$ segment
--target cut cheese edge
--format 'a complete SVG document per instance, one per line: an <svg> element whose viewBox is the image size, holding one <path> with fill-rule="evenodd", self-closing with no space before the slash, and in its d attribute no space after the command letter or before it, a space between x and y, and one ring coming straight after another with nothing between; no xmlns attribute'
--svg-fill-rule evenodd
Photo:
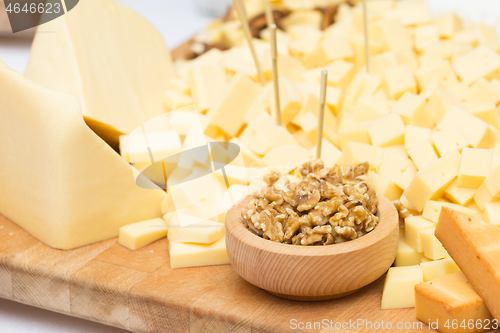
<svg viewBox="0 0 500 333"><path fill-rule="evenodd" d="M173 268L194 267L212 265L230 264L226 249L225 238L221 238L220 240L211 244L182 243L170 241L170 267Z"/></svg>
<svg viewBox="0 0 500 333"><path fill-rule="evenodd" d="M44 243L54 248L71 249L118 236L119 228L124 225L161 216L161 203L165 195L164 191L141 189L135 182L136 171L84 124L78 99L70 94L50 90L29 81L19 74L9 69L0 68L0 103L2 107L0 111L0 132L10 139L0 144L0 212Z"/></svg>
<svg viewBox="0 0 500 333"><path fill-rule="evenodd" d="M137 250L167 236L168 228L164 219L162 218L157 218L148 220L127 225L120 228L119 237L119 244L131 250Z"/></svg>

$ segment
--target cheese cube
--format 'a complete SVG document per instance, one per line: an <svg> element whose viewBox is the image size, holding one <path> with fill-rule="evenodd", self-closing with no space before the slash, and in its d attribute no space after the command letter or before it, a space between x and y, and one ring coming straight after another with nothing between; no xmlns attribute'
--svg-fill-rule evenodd
<svg viewBox="0 0 500 333"><path fill-rule="evenodd" d="M376 146L388 146L393 145L404 144L404 138L405 126L403 121L400 116L394 113L391 113L373 121L369 126L368 131L372 144Z"/></svg>
<svg viewBox="0 0 500 333"><path fill-rule="evenodd" d="M488 80L498 76L500 69L500 55L488 46L482 45L463 55L456 58L453 63L453 68L462 81L469 83L473 83L483 77Z"/></svg>
<svg viewBox="0 0 500 333"><path fill-rule="evenodd" d="M462 159L458 176L458 186L470 188L478 188L485 178L489 177L493 154L493 150L487 149L464 148L462 152Z"/></svg>
<svg viewBox="0 0 500 333"><path fill-rule="evenodd" d="M170 111L167 115L168 115L168 121L172 129L177 131L181 135L187 135L193 124L197 125L200 123L199 119L200 119L198 114L192 106L187 106L187 107L177 110ZM198 131L196 134L201 135Z"/></svg>
<svg viewBox="0 0 500 333"><path fill-rule="evenodd" d="M458 79L451 65L448 60L443 60L431 65L424 67L420 68L415 74L419 86L421 90L426 88L435 80L439 81L446 87L455 85L459 83Z"/></svg>
<svg viewBox="0 0 500 333"><path fill-rule="evenodd" d="M309 139L312 143L316 143L317 137L318 126L318 122L316 118L312 112L310 111L309 111L299 117L296 121L300 126Z"/></svg>
<svg viewBox="0 0 500 333"><path fill-rule="evenodd" d="M460 105L460 100L455 96L451 93L441 88L438 88L434 90L429 99L428 107L428 111L436 117L436 122L440 122L446 113L451 110L453 106Z"/></svg>
<svg viewBox="0 0 500 333"><path fill-rule="evenodd" d="M391 151L401 155L405 157L409 157L409 156L405 148L404 149L404 145L400 144L401 145L395 145L384 147L384 157Z"/></svg>
<svg viewBox="0 0 500 333"><path fill-rule="evenodd" d="M259 192L268 186L266 182L261 179L253 179L250 183L248 187L248 194L252 194L258 192Z"/></svg>
<svg viewBox="0 0 500 333"><path fill-rule="evenodd" d="M177 268L190 267L230 264L226 249L225 241L224 237L219 240L211 244L201 244L169 242L170 252L170 266L172 269Z"/></svg>
<svg viewBox="0 0 500 333"><path fill-rule="evenodd" d="M173 110L185 107L194 103L193 99L189 96L181 93L175 90L166 90L163 95L162 98L162 102L164 106L167 110Z"/></svg>
<svg viewBox="0 0 500 333"><path fill-rule="evenodd" d="M492 322L493 318L481 298L462 272L455 273L439 277L424 283L419 284L415 286L415 304L416 318L425 323L436 325L431 328L439 328L439 332L475 332L479 333L487 330L475 323L487 323ZM471 328L463 328L467 323L471 323ZM457 329L453 329L452 323L457 323ZM450 328L444 326L448 323ZM465 324L460 327L463 322Z"/></svg>
<svg viewBox="0 0 500 333"><path fill-rule="evenodd" d="M421 216L412 216L405 218L405 242L418 252L421 253L423 252L423 247L421 235L421 231L435 227L435 223L429 220L428 220Z"/></svg>
<svg viewBox="0 0 500 333"><path fill-rule="evenodd" d="M397 8L396 15L401 21L405 26L412 26L424 24L428 23L432 20L432 16L426 3L422 1L405 1L396 3Z"/></svg>
<svg viewBox="0 0 500 333"><path fill-rule="evenodd" d="M418 265L413 266L395 267L391 267L388 272L386 278L383 291L381 308L386 309L407 308L415 306L415 299L414 286L423 282L423 274Z"/></svg>
<svg viewBox="0 0 500 333"><path fill-rule="evenodd" d="M429 140L425 139L419 143L413 146L412 148L408 149L408 153L411 158L413 162L419 170L423 169L427 166L437 161L438 157L434 149Z"/></svg>
<svg viewBox="0 0 500 333"><path fill-rule="evenodd" d="M399 239L397 254L396 253L395 265L396 267L407 266L419 265L421 261L424 257L423 253L418 253L414 248L407 244L403 234L403 237Z"/></svg>
<svg viewBox="0 0 500 333"><path fill-rule="evenodd" d="M406 125L408 126L405 126L404 145L406 149L410 149L411 148L415 145L427 139L431 139L431 129L429 128L422 127L410 125Z"/></svg>
<svg viewBox="0 0 500 333"><path fill-rule="evenodd" d="M264 111L269 112L270 106L270 102L269 97L270 89L267 85L253 102L246 112L244 119L245 124L249 124L255 120L260 113Z"/></svg>
<svg viewBox="0 0 500 333"><path fill-rule="evenodd" d="M299 166L308 160L312 159L311 152L303 147L296 145L283 145L285 146L277 147L270 151L263 157L263 161L270 167L274 170L278 171L282 174L286 174L295 168Z"/></svg>
<svg viewBox="0 0 500 333"><path fill-rule="evenodd" d="M377 54L370 58L370 74L378 76L383 75L384 70L388 68L396 67L396 66L400 65L395 52L383 52L385 53Z"/></svg>
<svg viewBox="0 0 500 333"><path fill-rule="evenodd" d="M321 158L324 162L325 166L332 167L336 165L342 154L342 151L341 151L334 145L324 138L322 139L321 152ZM315 145L310 151L311 156L315 156L317 147Z"/></svg>
<svg viewBox="0 0 500 333"><path fill-rule="evenodd" d="M463 206L467 205L471 202L476 191L477 190L472 188L458 187L458 181L454 180L445 190L445 197L453 202Z"/></svg>
<svg viewBox="0 0 500 333"><path fill-rule="evenodd" d="M336 60L331 63L327 65L324 69L328 71L328 76L327 80L329 85L338 88L345 89L347 85L351 79L354 73L354 66L352 63L341 60ZM319 81L321 76L319 74L316 79Z"/></svg>
<svg viewBox="0 0 500 333"><path fill-rule="evenodd" d="M286 79L290 81L296 81L300 80L302 72L304 72L306 69L302 62L296 58L288 55L279 54L277 61L278 71L280 78ZM261 63L261 68L266 79L266 80L270 81L273 79L272 74L272 61L271 54L270 50L266 50Z"/></svg>
<svg viewBox="0 0 500 333"><path fill-rule="evenodd" d="M446 258L440 260L424 262L420 263L420 267L423 273L424 282L426 282L442 276L455 273L460 271L460 270L454 261L450 258Z"/></svg>
<svg viewBox="0 0 500 333"><path fill-rule="evenodd" d="M167 192L164 199L163 200L161 206L161 210L163 215L170 213L175 211L175 207L171 192Z"/></svg>
<svg viewBox="0 0 500 333"><path fill-rule="evenodd" d="M339 127L338 135L340 139L342 150L344 150L346 146L350 142L356 142L366 144L368 145L371 144L368 130L371 123L371 121L366 121L364 122L350 122L346 123Z"/></svg>
<svg viewBox="0 0 500 333"><path fill-rule="evenodd" d="M347 60L351 60L354 56L354 52L351 46L347 40L342 36L334 36L332 37L326 38L320 43L320 47L323 48L323 52L326 54L326 58L328 62L341 59Z"/></svg>
<svg viewBox="0 0 500 333"><path fill-rule="evenodd" d="M372 171L371 176L371 181L372 185L376 192L382 195L388 199L392 201L398 200L403 192L403 190L398 186L397 186L395 182L388 178L384 176L378 174Z"/></svg>
<svg viewBox="0 0 500 333"><path fill-rule="evenodd" d="M454 13L450 12L449 12L440 17L437 21L439 32L440 37L445 38L450 38L453 34L462 29L463 26L461 20Z"/></svg>
<svg viewBox="0 0 500 333"><path fill-rule="evenodd" d="M131 250L136 250L167 236L168 228L165 222L162 218L157 218L148 220L127 225L120 228L119 233L119 244Z"/></svg>
<svg viewBox="0 0 500 333"><path fill-rule="evenodd" d="M221 65L215 64L207 65L193 66L189 72L188 77L190 90L197 109L200 112L206 111L222 98L227 87L227 83L224 69Z"/></svg>
<svg viewBox="0 0 500 333"><path fill-rule="evenodd" d="M224 236L224 224L211 220L205 220L186 226L181 226L179 218L179 212L173 214L170 221L168 236L169 241L177 242L196 243L212 243L220 239Z"/></svg>
<svg viewBox="0 0 500 333"><path fill-rule="evenodd" d="M148 162L150 163L161 160L165 158L180 152L182 149L180 138L178 132L170 130L172 131L153 132L147 133L135 133L125 136L120 136L120 143L123 139L128 142L121 145L128 147L123 152L128 156L128 160L132 163Z"/></svg>
<svg viewBox="0 0 500 333"><path fill-rule="evenodd" d="M395 182L400 188L404 190L408 185L411 181L417 171L417 169L413 163L410 159L398 153L391 151L385 155L383 159L381 164L379 173Z"/></svg>
<svg viewBox="0 0 500 333"><path fill-rule="evenodd" d="M500 128L500 116L498 111L494 104L487 104L485 105L479 105L473 106L467 110L474 116L497 128Z"/></svg>
<svg viewBox="0 0 500 333"><path fill-rule="evenodd" d="M473 116L466 111L457 107L452 107L444 116L438 125L437 128L441 130L456 124L459 129L468 141L471 146L475 148L491 148L495 145L496 141L495 135L487 123Z"/></svg>
<svg viewBox="0 0 500 333"><path fill-rule="evenodd" d="M421 52L431 45L436 44L439 40L439 31L438 26L434 24L428 25L422 25L416 27L414 33L415 42L414 44L417 51Z"/></svg>
<svg viewBox="0 0 500 333"><path fill-rule="evenodd" d="M377 168L380 166L384 152L382 148L373 146L366 144L354 142L349 142L343 150L342 154L338 162L339 165L357 165L361 163L368 162L372 166Z"/></svg>
<svg viewBox="0 0 500 333"><path fill-rule="evenodd" d="M493 201L497 201L491 193L485 183L483 182L477 189L473 197L474 201L481 210L485 210L485 203Z"/></svg>
<svg viewBox="0 0 500 333"><path fill-rule="evenodd" d="M327 86L326 91L326 104L330 109L335 116L339 110L340 106L340 99L342 91L341 89L330 86ZM314 82L296 82L296 84L303 92L305 94L309 93L319 100L320 90L320 83Z"/></svg>
<svg viewBox="0 0 500 333"><path fill-rule="evenodd" d="M221 100L208 110L207 115L210 119L211 123L216 125L226 133L231 136L235 136L243 125L245 116L248 109L259 95L261 91L260 87L247 76L237 73L232 79L226 91L226 94L221 98ZM234 112L237 108L238 112Z"/></svg>
<svg viewBox="0 0 500 333"><path fill-rule="evenodd" d="M386 104L375 98L371 97L360 97L357 101L354 107L352 121L363 121L374 120L383 116L387 114L389 110Z"/></svg>
<svg viewBox="0 0 500 333"><path fill-rule="evenodd" d="M475 211L459 205L442 201L429 200L426 204L421 216L433 222L437 223L440 214L443 207L447 207L457 211L465 213L471 216L475 216L476 212Z"/></svg>
<svg viewBox="0 0 500 333"><path fill-rule="evenodd" d="M484 184L493 197L497 199L500 199L500 167L498 167L492 171L490 175L487 176L484 180Z"/></svg>
<svg viewBox="0 0 500 333"><path fill-rule="evenodd" d="M279 93L281 113L281 119L283 124L288 124L294 117L300 109L302 105L302 97L299 90L293 83L288 80L284 78L279 78ZM269 91L270 95L269 99L271 112L274 115L276 115L276 109L274 89Z"/></svg>
<svg viewBox="0 0 500 333"><path fill-rule="evenodd" d="M500 301L498 297L500 294L500 285L499 281L500 273L500 264L498 260L500 252L499 242L500 240L500 228L482 221L476 217L469 217L468 215L444 208L436 228L435 233L436 237L440 240L461 270L468 278L474 288L483 299L494 318L500 318Z"/></svg>
<svg viewBox="0 0 500 333"><path fill-rule="evenodd" d="M239 47L234 47L224 52L224 56L221 64L224 68L232 73L238 73L241 75L247 76L253 80L257 79L258 75L257 69L254 62L253 62L247 47L245 46L237 46Z"/></svg>
<svg viewBox="0 0 500 333"><path fill-rule="evenodd" d="M404 196L408 199L417 211L422 211L427 200L441 196L447 186L457 177L461 159L460 153L456 152L439 159L423 169L418 171L404 192Z"/></svg>
<svg viewBox="0 0 500 333"><path fill-rule="evenodd" d="M437 132L432 135L432 139L437 150L440 156L445 156L457 151L460 152L464 148L469 146L469 141L465 137L460 130L457 125L453 125Z"/></svg>
<svg viewBox="0 0 500 333"><path fill-rule="evenodd" d="M485 203L484 214L484 221L491 224L496 226L500 226L500 202L487 202Z"/></svg>
<svg viewBox="0 0 500 333"><path fill-rule="evenodd" d="M408 65L404 64L405 65L400 65L384 70L383 76L383 80L386 91L391 99L399 99L404 93L408 91L417 94L417 89L416 82L412 72Z"/></svg>
<svg viewBox="0 0 500 333"><path fill-rule="evenodd" d="M494 86L483 78L478 79L469 89L464 97L463 97L466 102L480 104L498 104L500 101L500 91Z"/></svg>
<svg viewBox="0 0 500 333"><path fill-rule="evenodd" d="M380 38L383 42L383 47L385 51L404 51L412 48L412 43L411 38L402 24L400 20L394 19L385 19L377 22L377 23L373 28L371 32L374 33L371 35L376 38Z"/></svg>
<svg viewBox="0 0 500 333"><path fill-rule="evenodd" d="M394 105L391 111L400 115L405 125L410 125L419 126L423 127L430 128L434 125L434 117L429 117L427 114L427 106L424 98L421 97L410 92L405 92L401 97Z"/></svg>
<svg viewBox="0 0 500 333"><path fill-rule="evenodd" d="M266 111L261 111L261 113L250 123L248 125L240 135L239 138L242 143L253 152L258 155L263 155L272 149L268 134L265 133L274 127L272 126L276 123Z"/></svg>
<svg viewBox="0 0 500 333"><path fill-rule="evenodd" d="M244 166L250 166L255 167L260 166L264 166L265 162L262 162L262 159L253 152L241 141L238 138L234 137L229 140L230 143L233 143L238 145L240 149L242 156L243 156Z"/></svg>

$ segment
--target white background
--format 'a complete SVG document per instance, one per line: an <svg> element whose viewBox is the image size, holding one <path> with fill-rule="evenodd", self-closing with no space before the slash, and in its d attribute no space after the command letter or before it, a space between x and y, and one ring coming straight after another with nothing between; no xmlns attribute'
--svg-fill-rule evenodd
<svg viewBox="0 0 500 333"><path fill-rule="evenodd" d="M134 9L149 20L161 33L168 47L172 49L178 46L187 40L210 21L210 17L203 13L199 6L200 4L214 2L227 3L231 0L118 0ZM96 323L55 313L0 298L0 333L60 333L64 332L85 333L117 333L126 331ZM485 21L489 23L500 23L500 0L427 0L432 11L436 16L449 11L455 11L461 16L467 15L475 21ZM23 73L29 57L30 41L0 38L0 59L13 69Z"/></svg>

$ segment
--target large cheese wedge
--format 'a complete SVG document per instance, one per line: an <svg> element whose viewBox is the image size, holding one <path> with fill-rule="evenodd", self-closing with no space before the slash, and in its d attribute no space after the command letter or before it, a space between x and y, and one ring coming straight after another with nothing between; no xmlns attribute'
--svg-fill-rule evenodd
<svg viewBox="0 0 500 333"><path fill-rule="evenodd" d="M457 212L445 207L443 207L435 232L436 237L439 239L450 255L468 279L474 288L484 301L491 313L496 319L500 320L500 280L500 263L498 259L500 256L500 229L496 226L488 224L475 217L471 217L463 213Z"/></svg>
<svg viewBox="0 0 500 333"><path fill-rule="evenodd" d="M38 30L33 43L25 76L33 81L54 89L74 94L80 98L83 116L111 126L121 132L127 133L145 121L164 112L161 103L162 96L169 85L169 81L173 74L171 57L160 35L153 26L130 9L111 0L85 0L65 15L44 24L44 29Z"/></svg>
<svg viewBox="0 0 500 333"><path fill-rule="evenodd" d="M124 225L161 216L161 203L165 195L163 191L144 189L136 185L133 167L128 164L90 129L84 123L78 99L72 95L47 89L31 82L18 73L6 68L0 68L0 132L2 137L0 147L0 212L47 245L61 249L70 249L118 236L119 228ZM146 178L141 181L149 182Z"/></svg>

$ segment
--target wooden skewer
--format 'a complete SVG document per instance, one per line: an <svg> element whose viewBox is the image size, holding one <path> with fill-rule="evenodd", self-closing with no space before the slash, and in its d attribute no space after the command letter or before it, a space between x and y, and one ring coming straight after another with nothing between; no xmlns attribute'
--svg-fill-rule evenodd
<svg viewBox="0 0 500 333"><path fill-rule="evenodd" d="M327 78L328 74L327 70L323 70L321 74L320 98L320 105L318 117L317 141L316 157L317 159L321 158L322 142L324 122L324 115L326 102L326 98Z"/></svg>
<svg viewBox="0 0 500 333"><path fill-rule="evenodd" d="M280 103L279 88L279 82L278 69L277 60L278 54L277 50L276 29L277 29L275 23L270 26L270 41L271 45L272 65L273 78L274 88L275 101L276 113L276 122L278 126L282 126L281 113Z"/></svg>
<svg viewBox="0 0 500 333"><path fill-rule="evenodd" d="M245 37L247 40L255 65L257 69L260 80L262 85L265 85L266 82L254 47L247 16L246 11L243 0L233 0L235 8L239 16L244 33Z"/></svg>
<svg viewBox="0 0 500 333"><path fill-rule="evenodd" d="M366 0L362 0L363 8L363 16L364 24L365 44L365 57L367 73L369 74L370 72L369 50L369 41L368 26L367 11Z"/></svg>
<svg viewBox="0 0 500 333"><path fill-rule="evenodd" d="M264 4L265 10L266 19L268 27L271 27L274 23L275 25L272 9L269 0L263 0Z"/></svg>

